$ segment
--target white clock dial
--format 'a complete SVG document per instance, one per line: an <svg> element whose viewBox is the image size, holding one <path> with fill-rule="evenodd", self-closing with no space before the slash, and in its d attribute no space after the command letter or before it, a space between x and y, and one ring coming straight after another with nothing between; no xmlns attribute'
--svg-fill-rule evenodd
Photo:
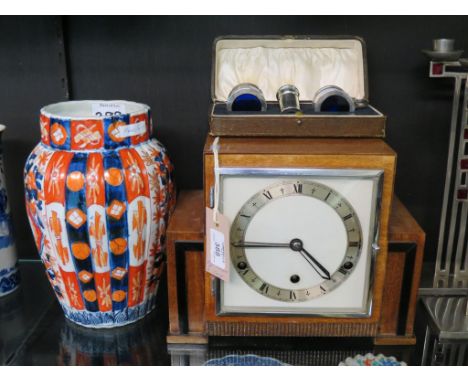
<svg viewBox="0 0 468 382"><path fill-rule="evenodd" d="M231 230L231 258L233 267L244 282L258 293L268 298L289 303L297 303L320 297L331 292L345 281L357 266L361 252L362 234L358 216L348 201L336 191L322 183L299 180L288 180L271 185L261 190L249 199L242 207L233 222Z"/></svg>
<svg viewBox="0 0 468 382"><path fill-rule="evenodd" d="M370 315L372 303L372 272L378 238L378 220L383 171L362 169L254 168L220 168L219 206L221 211L231 223L230 252L230 262L229 281L220 281L216 290L218 314L280 314L359 317Z"/></svg>

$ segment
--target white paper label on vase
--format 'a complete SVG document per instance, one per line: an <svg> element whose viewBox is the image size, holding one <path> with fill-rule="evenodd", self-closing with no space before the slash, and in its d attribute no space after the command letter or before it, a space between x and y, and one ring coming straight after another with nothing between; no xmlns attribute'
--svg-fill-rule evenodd
<svg viewBox="0 0 468 382"><path fill-rule="evenodd" d="M92 103L92 111L93 115L98 116L116 116L121 115L126 113L125 103L113 102L95 102L97 103Z"/></svg>
<svg viewBox="0 0 468 382"><path fill-rule="evenodd" d="M145 121L141 121L133 124L123 125L117 127L113 132L114 137L121 138L125 138L140 135L145 133L146 131L146 125Z"/></svg>

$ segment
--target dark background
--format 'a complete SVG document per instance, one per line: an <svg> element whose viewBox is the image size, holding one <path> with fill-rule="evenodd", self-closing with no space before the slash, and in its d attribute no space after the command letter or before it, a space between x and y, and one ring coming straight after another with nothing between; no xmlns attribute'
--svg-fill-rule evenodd
<svg viewBox="0 0 468 382"><path fill-rule="evenodd" d="M432 38L447 37L456 38L456 48L468 50L468 17L355 17L333 16L277 17L0 17L0 122L8 126L3 138L7 179L20 256L24 258L37 256L24 208L22 169L27 156L40 139L38 119L39 109L44 105L66 99L122 99L145 102L152 108L155 126L155 136L167 146L176 168L176 179L179 189L202 188L202 148L208 127L207 114L210 97L210 76L212 57L212 42L215 37L229 34L286 35L357 35L363 37L367 44L370 103L388 116L386 141L399 153L395 191L427 233L426 261L434 261L446 165L453 84L450 79L429 79L428 62L419 50L431 47Z"/></svg>

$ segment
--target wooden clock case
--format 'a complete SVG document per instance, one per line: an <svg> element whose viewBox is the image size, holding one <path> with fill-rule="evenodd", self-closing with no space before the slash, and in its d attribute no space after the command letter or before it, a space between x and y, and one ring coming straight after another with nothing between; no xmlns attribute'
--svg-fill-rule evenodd
<svg viewBox="0 0 468 382"><path fill-rule="evenodd" d="M219 167L276 168L352 169L376 169L384 171L381 200L379 252L375 258L372 311L370 317L360 318L340 318L301 316L243 315L219 315L211 277L208 273L205 278L205 310L208 335L216 336L223 335L233 335L290 336L375 336L378 331L388 243L387 233L395 170L396 154L382 140L370 140L291 138L221 138L219 142ZM206 141L204 157L204 180L205 206L210 206L211 190L214 186L214 164L211 146L214 138L210 137Z"/></svg>
<svg viewBox="0 0 468 382"><path fill-rule="evenodd" d="M423 254L425 235L417 223L397 198L392 203L396 153L381 139L350 139L274 138L221 138L219 155L220 167L237 167L241 166L268 167L272 166L331 168L373 168L384 169L384 177L380 219L380 250L376 258L373 285L372 316L365 318L288 317L225 315L218 317L213 287L215 280L204 270L205 260L203 249L204 231L204 207L211 204L210 190L214 183L213 170L212 137L208 137L204 148L204 191L181 192L174 216L170 222L167 235L169 311L170 326L167 341L171 343L206 343L208 336L321 336L344 337L372 337L376 344L414 344L413 326Z"/></svg>

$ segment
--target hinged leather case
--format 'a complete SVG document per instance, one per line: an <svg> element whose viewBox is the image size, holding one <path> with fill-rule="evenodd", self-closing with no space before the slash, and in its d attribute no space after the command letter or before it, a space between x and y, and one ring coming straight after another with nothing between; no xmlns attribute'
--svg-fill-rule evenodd
<svg viewBox="0 0 468 382"><path fill-rule="evenodd" d="M212 101L209 118L211 135L220 136L278 136L329 137L384 137L386 117L369 103L367 66L365 42L360 37L348 36L227 36L218 38L214 41L211 91ZM225 104L230 92L237 84L246 82L256 84L262 91L267 102L267 111L229 112ZM318 90L327 85L334 85L341 88L353 98L358 106L354 112L314 111L314 99ZM298 89L300 94L301 112L290 114L281 114L276 95L277 90L284 84L294 84Z"/></svg>

